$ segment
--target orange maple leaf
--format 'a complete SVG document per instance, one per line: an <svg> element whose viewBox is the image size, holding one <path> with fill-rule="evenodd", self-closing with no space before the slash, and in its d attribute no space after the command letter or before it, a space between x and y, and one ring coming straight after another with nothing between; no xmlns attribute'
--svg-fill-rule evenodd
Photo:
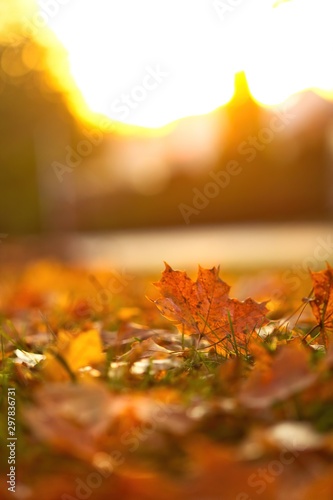
<svg viewBox="0 0 333 500"><path fill-rule="evenodd" d="M313 284L314 300L310 301L312 310L320 328L321 336L324 345L327 349L329 342L329 338L333 332L333 268L327 263L327 269L317 272L310 272Z"/></svg>
<svg viewBox="0 0 333 500"><path fill-rule="evenodd" d="M219 353L237 352L245 347L249 333L268 322L265 316L267 311L266 302L258 303L249 298L242 302L229 298L230 286L219 278L219 267L210 269L204 269L199 266L197 282L193 282L185 272L174 271L167 263L160 281L154 284L160 291L163 297L153 301L164 316L175 323L180 330L189 335L195 334L206 337L210 343L215 345Z"/></svg>

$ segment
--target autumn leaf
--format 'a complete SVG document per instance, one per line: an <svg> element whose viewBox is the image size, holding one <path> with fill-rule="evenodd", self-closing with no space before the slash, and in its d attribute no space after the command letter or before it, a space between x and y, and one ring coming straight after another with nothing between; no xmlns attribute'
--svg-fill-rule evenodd
<svg viewBox="0 0 333 500"><path fill-rule="evenodd" d="M315 292L309 300L315 316L306 308L308 314L299 313L294 292L279 288L280 278L262 282L262 275L252 273L234 276L241 297L253 296L248 290L254 290L259 302L265 300L265 290L276 299L270 304L271 314L277 320L266 322L266 305L250 299L243 302L230 298L230 286L219 278L218 268L199 270L198 277L190 279L184 272L172 270L168 264L156 287L154 301L143 303L141 295L152 275L144 274L113 297L112 308L100 303L101 283L112 285L113 279L108 270L99 270L96 291L91 289L90 270L46 262L17 268L0 267L0 436L10 436L14 432L18 448L17 498L60 500L88 497L103 500L111 497L141 500L168 499L237 500L290 498L300 500L333 499L333 418L333 342L328 342L333 331L332 306L332 269L312 274ZM8 463L14 444L0 456L0 499L11 500L12 494L8 487L13 470ZM320 329L327 337L328 347L324 354L321 346L306 343L305 339ZM214 354L214 348L230 358L225 360ZM170 331L167 318L179 327Z"/></svg>
<svg viewBox="0 0 333 500"><path fill-rule="evenodd" d="M118 358L127 360L131 363L139 359L146 358L155 358L169 356L172 352L172 351L161 346L157 343L151 338L149 338L140 342L138 341L134 342L131 348L128 352Z"/></svg>
<svg viewBox="0 0 333 500"><path fill-rule="evenodd" d="M283 400L313 384L316 380L316 375L310 368L310 360L311 352L300 343L293 342L289 344L281 346L277 353L273 358L270 366L264 366L260 365L255 367L248 378L244 383L238 397L241 404L249 408L256 408L261 409L266 408L278 401Z"/></svg>
<svg viewBox="0 0 333 500"><path fill-rule="evenodd" d="M47 380L52 381L70 380L70 372L74 374L81 368L91 365L101 363L105 361L105 354L102 352L103 348L99 333L93 329L74 335L61 329L58 333L56 344L46 352L45 359L41 372Z"/></svg>
<svg viewBox="0 0 333 500"><path fill-rule="evenodd" d="M212 345L216 345L217 351L223 354L231 352L239 353L239 349L245 347L249 335L256 327L260 327L268 321L265 317L266 310L266 302L258 303L249 298L242 302L229 297L230 286L219 278L219 268L205 269L199 266L197 281L193 282L185 272L175 271L167 264L160 281L154 284L163 296L154 302L164 317L175 322L180 331L190 335L196 334L200 336L205 336Z"/></svg>
<svg viewBox="0 0 333 500"><path fill-rule="evenodd" d="M310 272L313 284L314 300L310 301L313 313L319 325L323 344L324 344L327 349L330 338L333 332L333 269L328 263L327 269L317 272Z"/></svg>
<svg viewBox="0 0 333 500"><path fill-rule="evenodd" d="M261 498L253 488L253 485L264 484L265 488L263 497L263 500L272 500L278 498L279 484L280 477L274 476L274 480L264 482L260 478L256 484L253 480L260 477L257 472L261 470L255 461L249 462L248 463L240 461L235 450L223 444L218 446L213 442L201 436L196 436L196 438L187 444L187 450L193 461L195 473L188 482L188 487L184 496L186 498L192 499L213 500L252 500ZM259 463L263 470L267 471L267 464L263 460ZM272 474L269 478L273 478Z"/></svg>
<svg viewBox="0 0 333 500"><path fill-rule="evenodd" d="M51 383L39 388L34 394L35 404L25 409L24 414L27 423L38 440L46 442L59 450L86 460L92 460L93 456L99 449L101 437L106 433L110 419L110 395L107 389L102 386L95 384Z"/></svg>

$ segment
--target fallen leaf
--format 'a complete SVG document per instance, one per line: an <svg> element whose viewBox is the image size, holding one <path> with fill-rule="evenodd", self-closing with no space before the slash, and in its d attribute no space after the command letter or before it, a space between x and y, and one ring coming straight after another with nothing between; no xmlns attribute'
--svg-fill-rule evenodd
<svg viewBox="0 0 333 500"><path fill-rule="evenodd" d="M190 335L195 334L206 337L210 343L215 345L218 352L225 354L232 352L238 354L238 350L245 346L250 333L256 328L260 327L267 322L265 315L267 311L266 302L258 303L249 298L242 302L229 297L230 286L219 278L219 268L204 269L199 266L197 282L192 281L185 272L175 271L166 263L166 267L160 281L154 284L160 291L163 297L153 301L164 317L175 322L180 331Z"/></svg>
<svg viewBox="0 0 333 500"><path fill-rule="evenodd" d="M320 328L322 340L322 342L327 349L330 338L333 332L333 268L327 263L327 269L317 272L310 272L313 284L314 300L310 301L311 308Z"/></svg>
<svg viewBox="0 0 333 500"><path fill-rule="evenodd" d="M66 380L70 380L70 373L71 372L75 374L80 368L104 362L105 360L105 355L102 351L103 347L98 331L93 329L74 335L68 332L62 330L58 332L56 344L46 352L44 364L41 369L43 376L48 380L55 381ZM65 363L70 371L65 368Z"/></svg>
<svg viewBox="0 0 333 500"><path fill-rule="evenodd" d="M250 408L266 408L276 402L287 398L293 394L298 392L308 387L316 381L317 377L315 373L311 371L309 364L309 359L310 355L309 351L300 345L291 344L289 345L282 345L272 360L271 366L263 368L261 364L259 368L255 367L249 377L244 383L238 398L241 404Z"/></svg>
<svg viewBox="0 0 333 500"><path fill-rule="evenodd" d="M286 448L291 451L296 451L294 450L302 451L322 448L324 443L324 437L317 432L315 430L309 423L304 422L284 421L266 429L264 432L266 440L277 447Z"/></svg>
<svg viewBox="0 0 333 500"><path fill-rule="evenodd" d="M331 465L315 477L309 482L308 487L303 493L302 500L312 500L315 498L320 498L320 500L331 500L333 497L333 468Z"/></svg>
<svg viewBox="0 0 333 500"><path fill-rule="evenodd" d="M260 490L252 489L263 483L258 474L261 468L267 464L261 461L260 466L255 462L239 461L236 451L229 446L223 445L219 446L213 442L199 435L194 439L187 444L187 450L192 460L192 472L186 492L185 498L203 500L252 500L256 499L271 500L279 498L277 493L279 489L280 478L278 477L264 483L265 488ZM256 491L264 492L264 496L259 496Z"/></svg>
<svg viewBox="0 0 333 500"><path fill-rule="evenodd" d="M15 363L21 364L23 363L30 367L34 367L35 366L44 359L44 355L37 354L32 352L29 352L19 349L14 350L16 357L14 360Z"/></svg>
<svg viewBox="0 0 333 500"><path fill-rule="evenodd" d="M130 351L119 357L119 359L123 360L127 360L131 363L139 359L145 358L149 358L159 356L165 357L173 353L172 351L161 346L155 342L151 337L147 339L142 341L138 341L134 342Z"/></svg>
<svg viewBox="0 0 333 500"><path fill-rule="evenodd" d="M109 392L104 387L94 384L84 384L55 383L39 388L34 395L34 405L24 410L25 420L37 438L41 441L46 442L59 450L86 460L92 460L93 456L99 449L99 444L101 437L107 430L110 419L110 408L111 398Z"/></svg>

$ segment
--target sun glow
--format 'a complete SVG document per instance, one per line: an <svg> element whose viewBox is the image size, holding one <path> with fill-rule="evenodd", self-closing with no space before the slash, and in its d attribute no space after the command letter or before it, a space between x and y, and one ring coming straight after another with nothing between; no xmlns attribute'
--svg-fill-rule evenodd
<svg viewBox="0 0 333 500"><path fill-rule="evenodd" d="M144 127L157 128L187 116L207 113L228 102L234 93L234 76L237 71L245 70L253 97L263 105L272 105L281 103L293 94L309 88L317 89L329 97L333 91L333 67L330 62L333 46L333 32L330 27L333 11L332 0L301 0L278 1L260 0L140 0L106 0L39 0L40 13L68 52L70 71L84 100L72 96L83 110L83 100L91 111L117 122Z"/></svg>

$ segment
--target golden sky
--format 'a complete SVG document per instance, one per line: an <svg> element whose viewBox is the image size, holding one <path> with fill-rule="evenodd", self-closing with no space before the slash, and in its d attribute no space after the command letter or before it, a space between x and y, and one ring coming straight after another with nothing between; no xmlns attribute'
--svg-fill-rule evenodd
<svg viewBox="0 0 333 500"><path fill-rule="evenodd" d="M70 98L82 115L91 111L125 124L154 128L162 126L183 117L207 113L228 102L234 93L234 74L242 69L246 72L251 92L255 99L265 105L279 104L295 93L312 87L329 98L333 89L333 67L330 63L333 46L333 33L331 26L333 3L329 0L210 0L39 0L12 0L12 9L8 9L8 2L0 2L0 19L12 20L19 16L27 31L39 40L59 41L67 51L68 61L54 60L53 66L70 90ZM65 73L69 69L72 80ZM52 39L49 29L56 35ZM79 90L74 90L73 81Z"/></svg>

